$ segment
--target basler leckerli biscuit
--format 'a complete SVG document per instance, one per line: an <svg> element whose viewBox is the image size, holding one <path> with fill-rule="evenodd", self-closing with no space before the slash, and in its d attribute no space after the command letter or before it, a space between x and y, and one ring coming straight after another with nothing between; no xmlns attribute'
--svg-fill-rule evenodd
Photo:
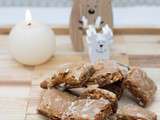
<svg viewBox="0 0 160 120"><path fill-rule="evenodd" d="M80 99L76 101L75 100L62 116L62 120L104 120L112 114L112 107L110 103L107 99L101 98L99 99Z"/></svg>
<svg viewBox="0 0 160 120"><path fill-rule="evenodd" d="M112 108L112 112L113 114L116 113L118 105L118 101L116 95L113 93L107 90L96 88L89 88L89 89L82 93L81 92L80 98L83 99L89 98L92 99L98 99L103 98L109 100L109 101L111 104Z"/></svg>
<svg viewBox="0 0 160 120"><path fill-rule="evenodd" d="M74 96L66 92L52 88L53 89L49 89L45 91L40 101L39 108L38 106L38 111L41 115L42 114L47 117L54 120L60 120L62 115L66 109L70 106L73 101L77 99L76 96Z"/></svg>
<svg viewBox="0 0 160 120"><path fill-rule="evenodd" d="M156 91L157 89L157 88L154 82L144 71L137 67L133 67L135 68L132 68L129 72L126 80L124 80L124 85L134 97L139 105L144 107L150 103L153 99Z"/></svg>
<svg viewBox="0 0 160 120"><path fill-rule="evenodd" d="M128 70L124 70L123 67L114 61L107 61L104 63L98 63L94 65L85 62L81 63L69 63L61 66L51 77L52 78L47 79L41 83L41 87L47 89L43 96L38 108L38 112L54 120L104 120L108 119L115 120L135 120L139 119L146 120L156 120L155 114L153 113L137 107L134 104L133 108L126 105L124 107L128 108L128 114L121 112L123 109L119 108L117 113L118 104L118 100L122 95L124 89L128 89L132 94L137 102L142 106L145 106L152 101L157 88L153 80L150 79L144 71L139 68L131 68L130 66ZM69 90L77 88L84 89L82 93L82 91L78 94L74 94ZM139 112L143 117L137 117ZM65 89L61 90L60 89L62 85ZM148 117L147 114L149 114L154 117ZM97 86L93 88L90 85Z"/></svg>
<svg viewBox="0 0 160 120"><path fill-rule="evenodd" d="M117 112L116 117L117 119L115 120L157 120L157 118L156 114L150 111L146 110L143 108L130 104L129 105L125 105L125 106L119 108Z"/></svg>
<svg viewBox="0 0 160 120"><path fill-rule="evenodd" d="M86 83L95 71L94 70L93 65L89 64L91 63L87 63L81 62L83 63L70 63L62 65L61 66L58 70L55 70L57 71L53 73L52 77L51 77L46 80L45 80L41 83L41 87L47 89L45 88L51 87L49 88L59 86L63 84L65 87L69 88L73 88L82 87L86 86Z"/></svg>

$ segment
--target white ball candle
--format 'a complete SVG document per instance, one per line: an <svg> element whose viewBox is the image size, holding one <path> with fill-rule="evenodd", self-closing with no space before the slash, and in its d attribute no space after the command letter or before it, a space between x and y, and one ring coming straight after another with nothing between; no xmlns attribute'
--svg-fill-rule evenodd
<svg viewBox="0 0 160 120"><path fill-rule="evenodd" d="M18 24L14 27L10 33L9 37L9 41L10 49L12 56L19 62L26 65L36 65L44 63L52 57L55 51L55 36L52 30L48 26L33 20L32 19L31 15L29 10L27 11L26 12L26 20Z"/></svg>

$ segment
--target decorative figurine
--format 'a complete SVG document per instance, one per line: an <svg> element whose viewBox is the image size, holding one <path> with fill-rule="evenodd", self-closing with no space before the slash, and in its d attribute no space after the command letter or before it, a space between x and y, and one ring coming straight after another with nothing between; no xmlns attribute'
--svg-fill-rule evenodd
<svg viewBox="0 0 160 120"><path fill-rule="evenodd" d="M113 34L111 29L110 29L108 25L107 25L103 27L101 32L97 33L95 27L96 26L90 25L88 29L87 30L87 37L86 37L88 45L89 53L89 57L91 62L94 63L104 61L110 58L110 45L111 45L113 40L112 37L113 39Z"/></svg>
<svg viewBox="0 0 160 120"><path fill-rule="evenodd" d="M111 0L74 0L73 6L70 19L70 33L73 46L74 50L79 51L83 51L84 48L83 43L83 36L85 32L86 25L88 24L93 25L91 24L95 24L96 20L97 19L98 19L96 24L100 24L101 27L105 25L107 23L112 30L113 25L112 10ZM85 18L82 16L85 16L87 20L87 21L82 20ZM99 16L101 17L98 17Z"/></svg>

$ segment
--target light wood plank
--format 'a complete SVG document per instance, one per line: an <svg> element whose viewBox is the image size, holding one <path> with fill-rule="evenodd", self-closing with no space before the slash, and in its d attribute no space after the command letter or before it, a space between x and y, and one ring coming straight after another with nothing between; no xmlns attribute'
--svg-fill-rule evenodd
<svg viewBox="0 0 160 120"><path fill-rule="evenodd" d="M129 26L128 27L126 26L124 27L114 27L113 30L114 34L117 35L127 35L125 34L132 35L136 34L143 35L147 35L145 34L154 35L159 35L160 33L160 28L153 27L139 26L141 27ZM55 33L57 35L68 35L70 34L69 27L66 25L61 25L55 26L55 24L53 28L52 26L52 29ZM11 30L13 27L13 25L4 25L6 26L1 26L0 29L0 33L1 35L5 35L9 34Z"/></svg>
<svg viewBox="0 0 160 120"><path fill-rule="evenodd" d="M160 55L130 55L129 57L130 65L144 67L149 67L160 68Z"/></svg>
<svg viewBox="0 0 160 120"><path fill-rule="evenodd" d="M57 45L56 58L52 59L45 64L34 67L23 66L15 61L13 59L8 51L8 35L4 35L0 37L0 82L1 86L5 86L5 89L0 87L1 92L0 93L0 107L5 109L0 109L0 117L4 117L4 119L9 120L23 120L26 112L26 119L28 120L35 119L39 120L43 119L41 116L37 115L36 110L41 92L42 91L39 86L40 81L42 76L50 71L54 70L56 65L66 62L66 61L71 62L76 61L87 60L86 52L87 54L87 49L82 53L78 53L73 51L70 40L69 36L56 36ZM159 75L160 71L159 66L160 60L159 62L160 50L160 35L116 35L114 44L112 48L112 52L118 55L122 55L122 53L125 53L123 57L114 57L116 58L121 58L116 60L124 62L127 61L133 65L142 65L142 67L157 67L157 69L153 68L144 68L152 79L156 82L159 88L160 88L160 77ZM16 85L18 84L22 86L23 85L29 86L31 81L33 79L33 87L30 92L32 93L30 98L33 98L28 103L28 110L27 107L27 101L28 101L27 96L29 90L24 88L21 89L17 88L13 91L13 87L9 87L8 84L9 83ZM158 88L155 99L154 103L146 109L154 110L158 114L160 113L159 109L160 103L159 105L160 97L160 90ZM12 95L9 95L9 91L5 96L5 92L8 88L10 90ZM130 61L128 61L128 56L124 61L125 54L129 55ZM124 98L122 105L125 101L129 101L129 98ZM24 90L24 96L23 92L17 93L16 91ZM19 84L20 83L25 83L23 84ZM15 95L13 94L18 93Z"/></svg>
<svg viewBox="0 0 160 120"><path fill-rule="evenodd" d="M15 84L17 83L13 84L6 84L8 85L4 84L0 84L0 98L17 99L28 98L30 89L30 85L28 85L22 84L24 85L20 84Z"/></svg>
<svg viewBox="0 0 160 120"><path fill-rule="evenodd" d="M41 115L27 115L25 119L26 120L47 120L49 119Z"/></svg>
<svg viewBox="0 0 160 120"><path fill-rule="evenodd" d="M56 53L57 57L50 60L47 64L41 65L36 67L36 71L33 67L27 67L20 64L13 60L13 59L8 51L8 36L4 35L0 37L0 68L1 66L0 73L0 80L1 84L11 83L12 84L20 84L18 83L26 84L30 84L31 80L32 79L36 79L41 75L43 75L46 71L51 70L52 70L53 66L53 65L57 64L56 60L57 62L58 60L59 64L63 62L68 60L71 61L78 61L84 59L87 52L87 48L84 53L78 53L73 51L71 44L70 38L67 36L57 36L56 38L57 44L57 49ZM152 67L157 66L159 62L158 56L160 55L160 44L159 39L160 41L160 37L159 35L155 36L151 36L147 35L143 36L139 35L129 35L122 36L124 35L119 35L114 37L115 41L112 50L115 53L124 53L129 54L132 65L140 64L145 62L145 66L144 67L148 65L148 63L149 63L151 68ZM157 57L150 57L149 61L148 60L144 61L143 56L144 55L154 55ZM65 55L65 59L61 59L61 58L57 56L62 56ZM133 58L132 56L138 56L138 58L136 57ZM70 56L75 56L75 59L74 57L70 58ZM156 59L156 63L155 61L154 59ZM144 48L146 49L141 49Z"/></svg>
<svg viewBox="0 0 160 120"><path fill-rule="evenodd" d="M41 86L32 86L31 89L29 99L27 108L26 115L33 114L37 114L37 110L40 100L41 96L43 92L43 90L39 87Z"/></svg>
<svg viewBox="0 0 160 120"><path fill-rule="evenodd" d="M20 98L16 99L18 98L0 98L0 109L1 107L0 112L0 116L1 120L3 118L5 120L23 120L25 118L25 114L27 105L27 99Z"/></svg>

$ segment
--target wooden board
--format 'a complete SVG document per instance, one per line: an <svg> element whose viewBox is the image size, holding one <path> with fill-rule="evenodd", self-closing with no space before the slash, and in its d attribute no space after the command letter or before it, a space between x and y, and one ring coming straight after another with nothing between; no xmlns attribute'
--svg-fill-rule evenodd
<svg viewBox="0 0 160 120"><path fill-rule="evenodd" d="M49 61L45 64L37 66L30 67L22 65L18 63L13 59L8 51L8 35L0 35L0 101L1 109L0 113L0 118L4 118L7 120L24 120L24 116L26 120L46 120L41 115L33 114L26 114L26 110L29 105L27 102L31 96L28 97L29 92L33 94L34 97L40 96L41 89L38 86L42 76L49 71L54 69L54 65L64 63L65 60L70 61L78 61L86 59L86 55L87 51L83 53L78 53L73 51L70 40L69 36L56 36L56 56ZM149 69L145 69L149 74L151 78L155 80L160 89L160 75L159 76L160 71L160 67L156 67L160 65L160 58L159 60L160 52L160 35L117 35L113 38L115 40L112 51L118 55L122 53L126 53L129 57L129 63L132 65L140 65ZM158 113L160 113L159 109L160 105L159 106L160 96L160 90L159 88L157 94L154 104L148 108ZM37 104L33 104L31 108L30 111L35 110ZM35 90L31 89L31 82L33 82L34 87L36 87ZM118 59L123 62L124 56ZM127 97L122 98L126 101L129 101ZM33 103L37 103L35 99ZM127 59L128 62L128 56Z"/></svg>
<svg viewBox="0 0 160 120"><path fill-rule="evenodd" d="M130 26L126 27L128 26L124 27L114 27L113 30L114 34L117 35L128 35L126 34L131 35L137 34L142 35L159 35L160 33L160 28L148 27L143 26L139 27ZM55 33L57 35L68 35L70 34L69 29L70 28L66 25L58 25L57 27L55 24L53 28L52 26L52 29ZM0 26L0 34L9 34L9 33L13 27L13 25L6 25L4 26Z"/></svg>
<svg viewBox="0 0 160 120"><path fill-rule="evenodd" d="M0 38L0 84L3 85L7 84L16 85L21 85L25 84L30 85L31 81L31 79L36 78L45 73L46 70L48 70L52 69L53 65L62 63L66 60L71 61L76 61L84 59L86 59L87 50L83 53L78 53L73 51L71 44L71 42L69 36L57 36L56 39L56 45L57 49L56 52L56 56L49 61L45 64L34 67L24 66L23 65L16 62L12 57L8 50L8 36L6 35L1 35ZM143 67L159 67L160 65L160 44L159 39L160 41L160 36L151 36L147 35L143 36L137 35L118 35L114 37L115 41L113 45L113 53L124 53L128 54L129 57L130 65L139 65ZM38 71L33 71L36 69ZM65 59L61 59L64 58L65 56Z"/></svg>
<svg viewBox="0 0 160 120"><path fill-rule="evenodd" d="M6 120L22 120L24 119L27 105L27 99L21 98L16 99L18 98L11 98L5 97L7 98L1 98L0 96L0 108L1 106L0 113L0 118Z"/></svg>
<svg viewBox="0 0 160 120"><path fill-rule="evenodd" d="M146 67L146 66L152 68L160 68L160 55L130 55L129 58L129 62L130 64L135 66Z"/></svg>

